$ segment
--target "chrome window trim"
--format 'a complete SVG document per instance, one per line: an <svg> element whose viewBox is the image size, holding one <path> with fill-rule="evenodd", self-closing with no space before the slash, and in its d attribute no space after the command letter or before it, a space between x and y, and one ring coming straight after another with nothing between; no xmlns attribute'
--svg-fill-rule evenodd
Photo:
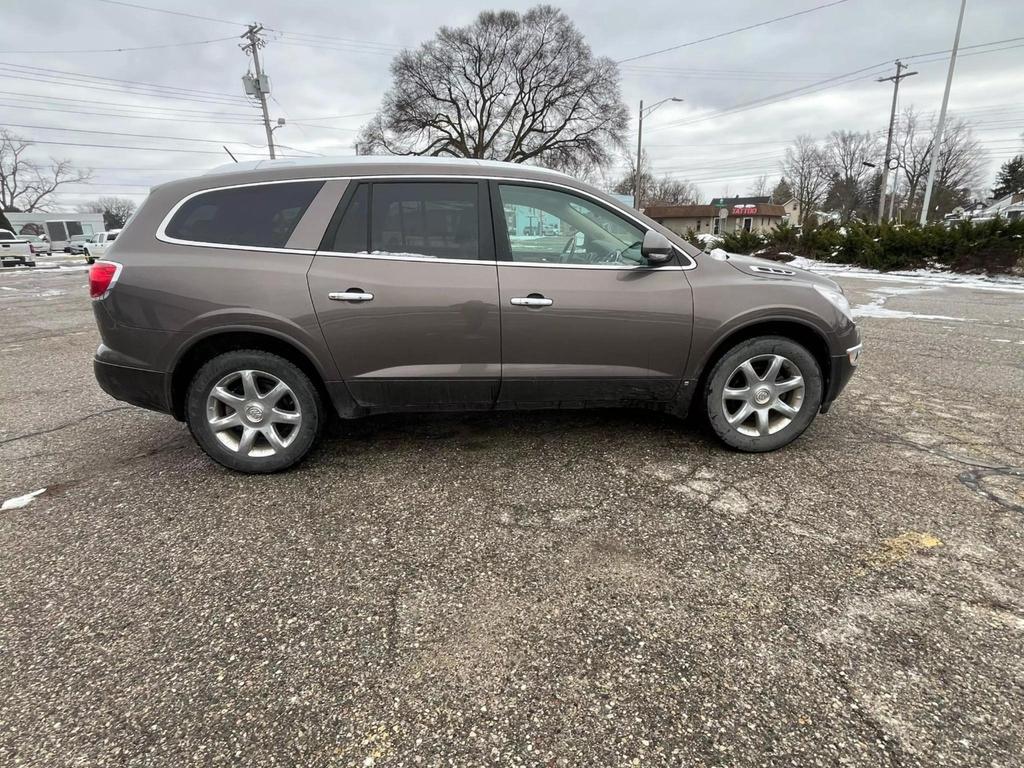
<svg viewBox="0 0 1024 768"><path fill-rule="evenodd" d="M168 236L165 230L176 213L186 202L201 194L224 190L285 183L366 180L417 180L444 181L449 180L506 182L553 187L587 198L625 218L630 220L644 231L652 231L651 227L633 215L609 205L607 201L573 186L552 181L480 174L356 174L278 179L208 187L192 192L181 199L168 211L156 231L156 240L170 244L236 250L310 255L314 254L373 259L415 261L433 263L488 264L556 268L633 270L638 269L653 269L667 271L687 271L697 267L696 260L673 243L673 247L679 257L688 261L681 266L676 265L657 267L571 264L549 264L538 262L527 262L421 258L404 256L388 256L373 254L355 254L317 250L251 246L184 240Z"/></svg>

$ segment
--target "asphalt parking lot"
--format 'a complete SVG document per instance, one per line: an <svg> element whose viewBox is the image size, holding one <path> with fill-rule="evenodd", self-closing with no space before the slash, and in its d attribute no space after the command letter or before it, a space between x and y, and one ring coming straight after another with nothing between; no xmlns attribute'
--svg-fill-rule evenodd
<svg viewBox="0 0 1024 768"><path fill-rule="evenodd" d="M268 478L236 475L207 461L181 423L114 402L96 387L90 367L97 338L82 271L0 273L0 501L46 488L26 505L0 512L0 758L4 765L587 765L698 765L1020 766L1024 756L1024 292L840 277L861 314L866 353L847 393L790 448L768 455L731 454L693 427L651 412L611 412L385 417L350 424L296 471Z"/></svg>

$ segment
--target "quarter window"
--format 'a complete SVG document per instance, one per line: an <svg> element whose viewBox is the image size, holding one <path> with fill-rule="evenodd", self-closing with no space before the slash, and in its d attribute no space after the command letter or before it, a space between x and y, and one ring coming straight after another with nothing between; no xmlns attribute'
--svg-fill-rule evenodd
<svg viewBox="0 0 1024 768"><path fill-rule="evenodd" d="M337 230L333 244L328 250L345 253L366 253L368 245L368 223L369 185L364 183L359 185L348 204Z"/></svg>
<svg viewBox="0 0 1024 768"><path fill-rule="evenodd" d="M322 181L266 184L205 192L188 199L177 211L165 229L165 234L170 237L193 242L283 249L301 217L322 186Z"/></svg>
<svg viewBox="0 0 1024 768"><path fill-rule="evenodd" d="M370 246L373 253L408 257L458 259L470 260L479 258L479 185L475 183L421 182L390 182L372 184Z"/></svg>
<svg viewBox="0 0 1024 768"><path fill-rule="evenodd" d="M517 262L637 266L646 263L641 252L644 230L596 203L568 193L546 188L501 184L499 188L511 258Z"/></svg>

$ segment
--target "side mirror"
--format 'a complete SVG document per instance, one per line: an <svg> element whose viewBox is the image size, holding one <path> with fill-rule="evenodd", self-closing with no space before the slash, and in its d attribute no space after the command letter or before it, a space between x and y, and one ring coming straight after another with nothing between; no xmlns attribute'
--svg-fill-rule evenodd
<svg viewBox="0 0 1024 768"><path fill-rule="evenodd" d="M648 230L645 235L642 243L641 252L647 261L652 264L661 264L669 261L672 257L673 247L669 239L660 233L653 230Z"/></svg>

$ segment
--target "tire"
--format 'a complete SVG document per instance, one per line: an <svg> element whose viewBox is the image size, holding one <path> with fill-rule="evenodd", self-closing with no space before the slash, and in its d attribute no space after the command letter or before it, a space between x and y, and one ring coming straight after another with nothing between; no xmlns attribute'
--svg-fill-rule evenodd
<svg viewBox="0 0 1024 768"><path fill-rule="evenodd" d="M211 359L198 370L189 386L186 403L186 419L192 435L203 450L214 460L226 467L243 473L273 473L289 468L304 459L320 437L325 417L319 392L306 374L291 362L279 356L261 350L240 350L225 353Z"/></svg>
<svg viewBox="0 0 1024 768"><path fill-rule="evenodd" d="M765 452L775 450L789 444L804 432L819 410L823 394L823 379L820 368L814 357L804 346L787 338L776 336L764 336L743 341L729 350L716 362L707 378L703 394L708 422L718 437L729 447L746 452Z"/></svg>

